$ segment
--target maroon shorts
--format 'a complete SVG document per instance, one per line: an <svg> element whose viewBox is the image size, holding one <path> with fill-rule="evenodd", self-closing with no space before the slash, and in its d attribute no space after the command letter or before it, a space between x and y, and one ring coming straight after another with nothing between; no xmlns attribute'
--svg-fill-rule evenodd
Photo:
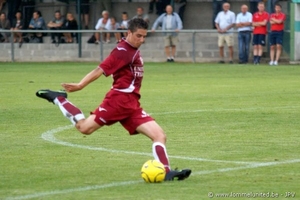
<svg viewBox="0 0 300 200"><path fill-rule="evenodd" d="M106 125L111 125L119 121L125 129L131 134L137 134L136 130L138 126L144 123L155 120L150 116L140 107L139 98L137 95L130 93L124 93L112 90L106 94L105 98L98 108L94 112L90 113L96 115L94 121L101 126Z"/></svg>

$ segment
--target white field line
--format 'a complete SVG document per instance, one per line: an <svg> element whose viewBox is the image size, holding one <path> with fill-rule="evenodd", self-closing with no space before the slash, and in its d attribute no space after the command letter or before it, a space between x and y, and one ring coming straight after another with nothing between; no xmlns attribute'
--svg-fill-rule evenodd
<svg viewBox="0 0 300 200"><path fill-rule="evenodd" d="M75 144L68 142L62 141L57 139L54 134L63 131L67 129L74 128L72 127L74 126L71 125L67 126L61 127L44 132L41 136L44 140L57 144L63 145L66 146L79 148L91 150L101 151L113 153L124 154L140 155L145 156L153 156L153 154L149 153L130 151L121 150L102 148L104 147L95 147L77 144ZM168 157L176 159L180 159L196 161L214 162L225 163L244 164L252 164L256 162L233 161L221 160L217 160L201 158L194 157L176 156L169 155Z"/></svg>
<svg viewBox="0 0 300 200"><path fill-rule="evenodd" d="M216 173L220 172L220 173L232 171L247 169L250 169L262 167L266 167L278 165L287 164L299 163L300 161L300 159L291 159L293 160L279 161L273 162L257 163L249 164L244 166L229 168L224 168L213 170L208 170L191 173L194 175L203 175L207 174Z"/></svg>
<svg viewBox="0 0 300 200"><path fill-rule="evenodd" d="M136 181L113 182L107 184L90 186L80 187L62 190L55 190L43 192L41 192L25 195L5 198L4 200L21 200L34 198L38 198L46 196L56 195L67 194L77 192L83 192L92 190L96 190L122 186L136 184L144 182L141 179L140 181L136 180ZM197 175L205 175L215 173L225 173L225 172L241 170L246 169L250 169L262 167L277 166L275 165L288 164L299 163L300 159L292 159L294 160L290 160L278 162L276 162L256 163L238 167L228 168L224 168L213 170L209 170L194 172L193 171L192 176Z"/></svg>
<svg viewBox="0 0 300 200"><path fill-rule="evenodd" d="M285 161L277 162L267 162L265 163L251 162L233 161L215 160L201 158L197 158L180 156L168 156L173 158L190 160L212 162L225 162L239 164L247 164L239 167L224 168L213 170L208 170L193 172L192 175L203 175L215 173L222 173L232 171L262 167L274 166L276 165L297 163L300 162L300 159L289 160ZM55 195L66 194L77 192L83 192L91 190L96 190L108 188L128 185L141 183L144 181L134 181L114 182L106 184L74 188L62 190L56 190L41 192L25 195L5 198L4 200L18 200L36 198ZM152 156L152 154L148 153L137 152L129 151L115 150L98 147L93 147L81 145L74 144L58 140L54 136L55 133L63 131L74 127L70 125L71 126L58 127L60 128L50 130L42 134L42 138L48 141L58 144L68 146L93 150L107 151L107 152L131 154ZM155 115L160 115L182 113L210 112L229 111L244 111L251 110L266 109L264 108L244 108L242 109L209 109L189 111L180 111L159 113L155 113ZM271 109L289 109L299 107L297 106L288 106L284 107L274 107Z"/></svg>
<svg viewBox="0 0 300 200"><path fill-rule="evenodd" d="M68 189L62 190L57 190L42 192L35 193L21 196L12 197L8 197L3 200L19 200L35 198L39 198L41 197L55 195L72 193L77 192L82 192L91 190L95 190L107 188L120 186L127 185L135 184L143 182L142 180L140 181L130 181L118 182L114 182L106 184L101 185L97 185L82 187Z"/></svg>
<svg viewBox="0 0 300 200"><path fill-rule="evenodd" d="M151 115L163 115L172 114L189 113L207 112L214 112L231 111L244 111L261 110L268 110L287 109L292 109L299 108L300 106L282 106L280 107L259 107L241 108L231 108L225 109L227 108L209 109L200 109L194 110L176 111L165 112L157 113L151 113Z"/></svg>

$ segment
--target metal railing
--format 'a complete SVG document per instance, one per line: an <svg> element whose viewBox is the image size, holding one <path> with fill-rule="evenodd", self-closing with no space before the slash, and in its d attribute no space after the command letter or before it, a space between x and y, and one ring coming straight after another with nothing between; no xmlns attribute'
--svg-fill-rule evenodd
<svg viewBox="0 0 300 200"><path fill-rule="evenodd" d="M122 30L0 30L0 32L5 33L10 33L11 53L11 61L14 62L15 60L15 55L14 50L15 52L13 33L44 33L73 33L77 33L78 35L78 42L77 40L78 48L78 58L82 58L82 47L81 34L84 33L95 33L97 32L101 34L102 33L123 33L126 31ZM183 33L191 33L192 35L192 50L191 48L192 56L192 62L195 63L196 61L196 33L212 33L217 34L217 31L212 29L208 29L204 30L200 29L202 30L178 30L180 31L168 30L163 31L161 30L155 30L154 33L178 33L178 34ZM100 57L100 61L103 61L104 58L103 53L104 50L102 41L99 43ZM235 34L239 32L235 30L231 32ZM151 30L148 30L148 33L153 33ZM289 31L284 31L288 33L291 31L287 30ZM163 34L162 35L163 38Z"/></svg>

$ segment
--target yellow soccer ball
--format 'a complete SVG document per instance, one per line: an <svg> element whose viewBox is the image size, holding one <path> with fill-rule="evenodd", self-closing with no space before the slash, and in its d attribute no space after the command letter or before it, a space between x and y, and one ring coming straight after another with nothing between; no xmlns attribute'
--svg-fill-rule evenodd
<svg viewBox="0 0 300 200"><path fill-rule="evenodd" d="M149 160L143 164L141 171L141 175L145 182L150 183L158 183L164 181L164 180L166 173L164 166L162 163L156 160Z"/></svg>

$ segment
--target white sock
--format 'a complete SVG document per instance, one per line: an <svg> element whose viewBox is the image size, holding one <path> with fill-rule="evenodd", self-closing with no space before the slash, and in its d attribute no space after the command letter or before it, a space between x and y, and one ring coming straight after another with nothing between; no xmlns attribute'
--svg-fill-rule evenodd
<svg viewBox="0 0 300 200"><path fill-rule="evenodd" d="M160 162L165 165L164 166L166 170L166 172L169 172L170 170L169 160L168 157L165 145L160 142L154 142L152 146L152 149L153 155L155 159L156 160L160 161Z"/></svg>

